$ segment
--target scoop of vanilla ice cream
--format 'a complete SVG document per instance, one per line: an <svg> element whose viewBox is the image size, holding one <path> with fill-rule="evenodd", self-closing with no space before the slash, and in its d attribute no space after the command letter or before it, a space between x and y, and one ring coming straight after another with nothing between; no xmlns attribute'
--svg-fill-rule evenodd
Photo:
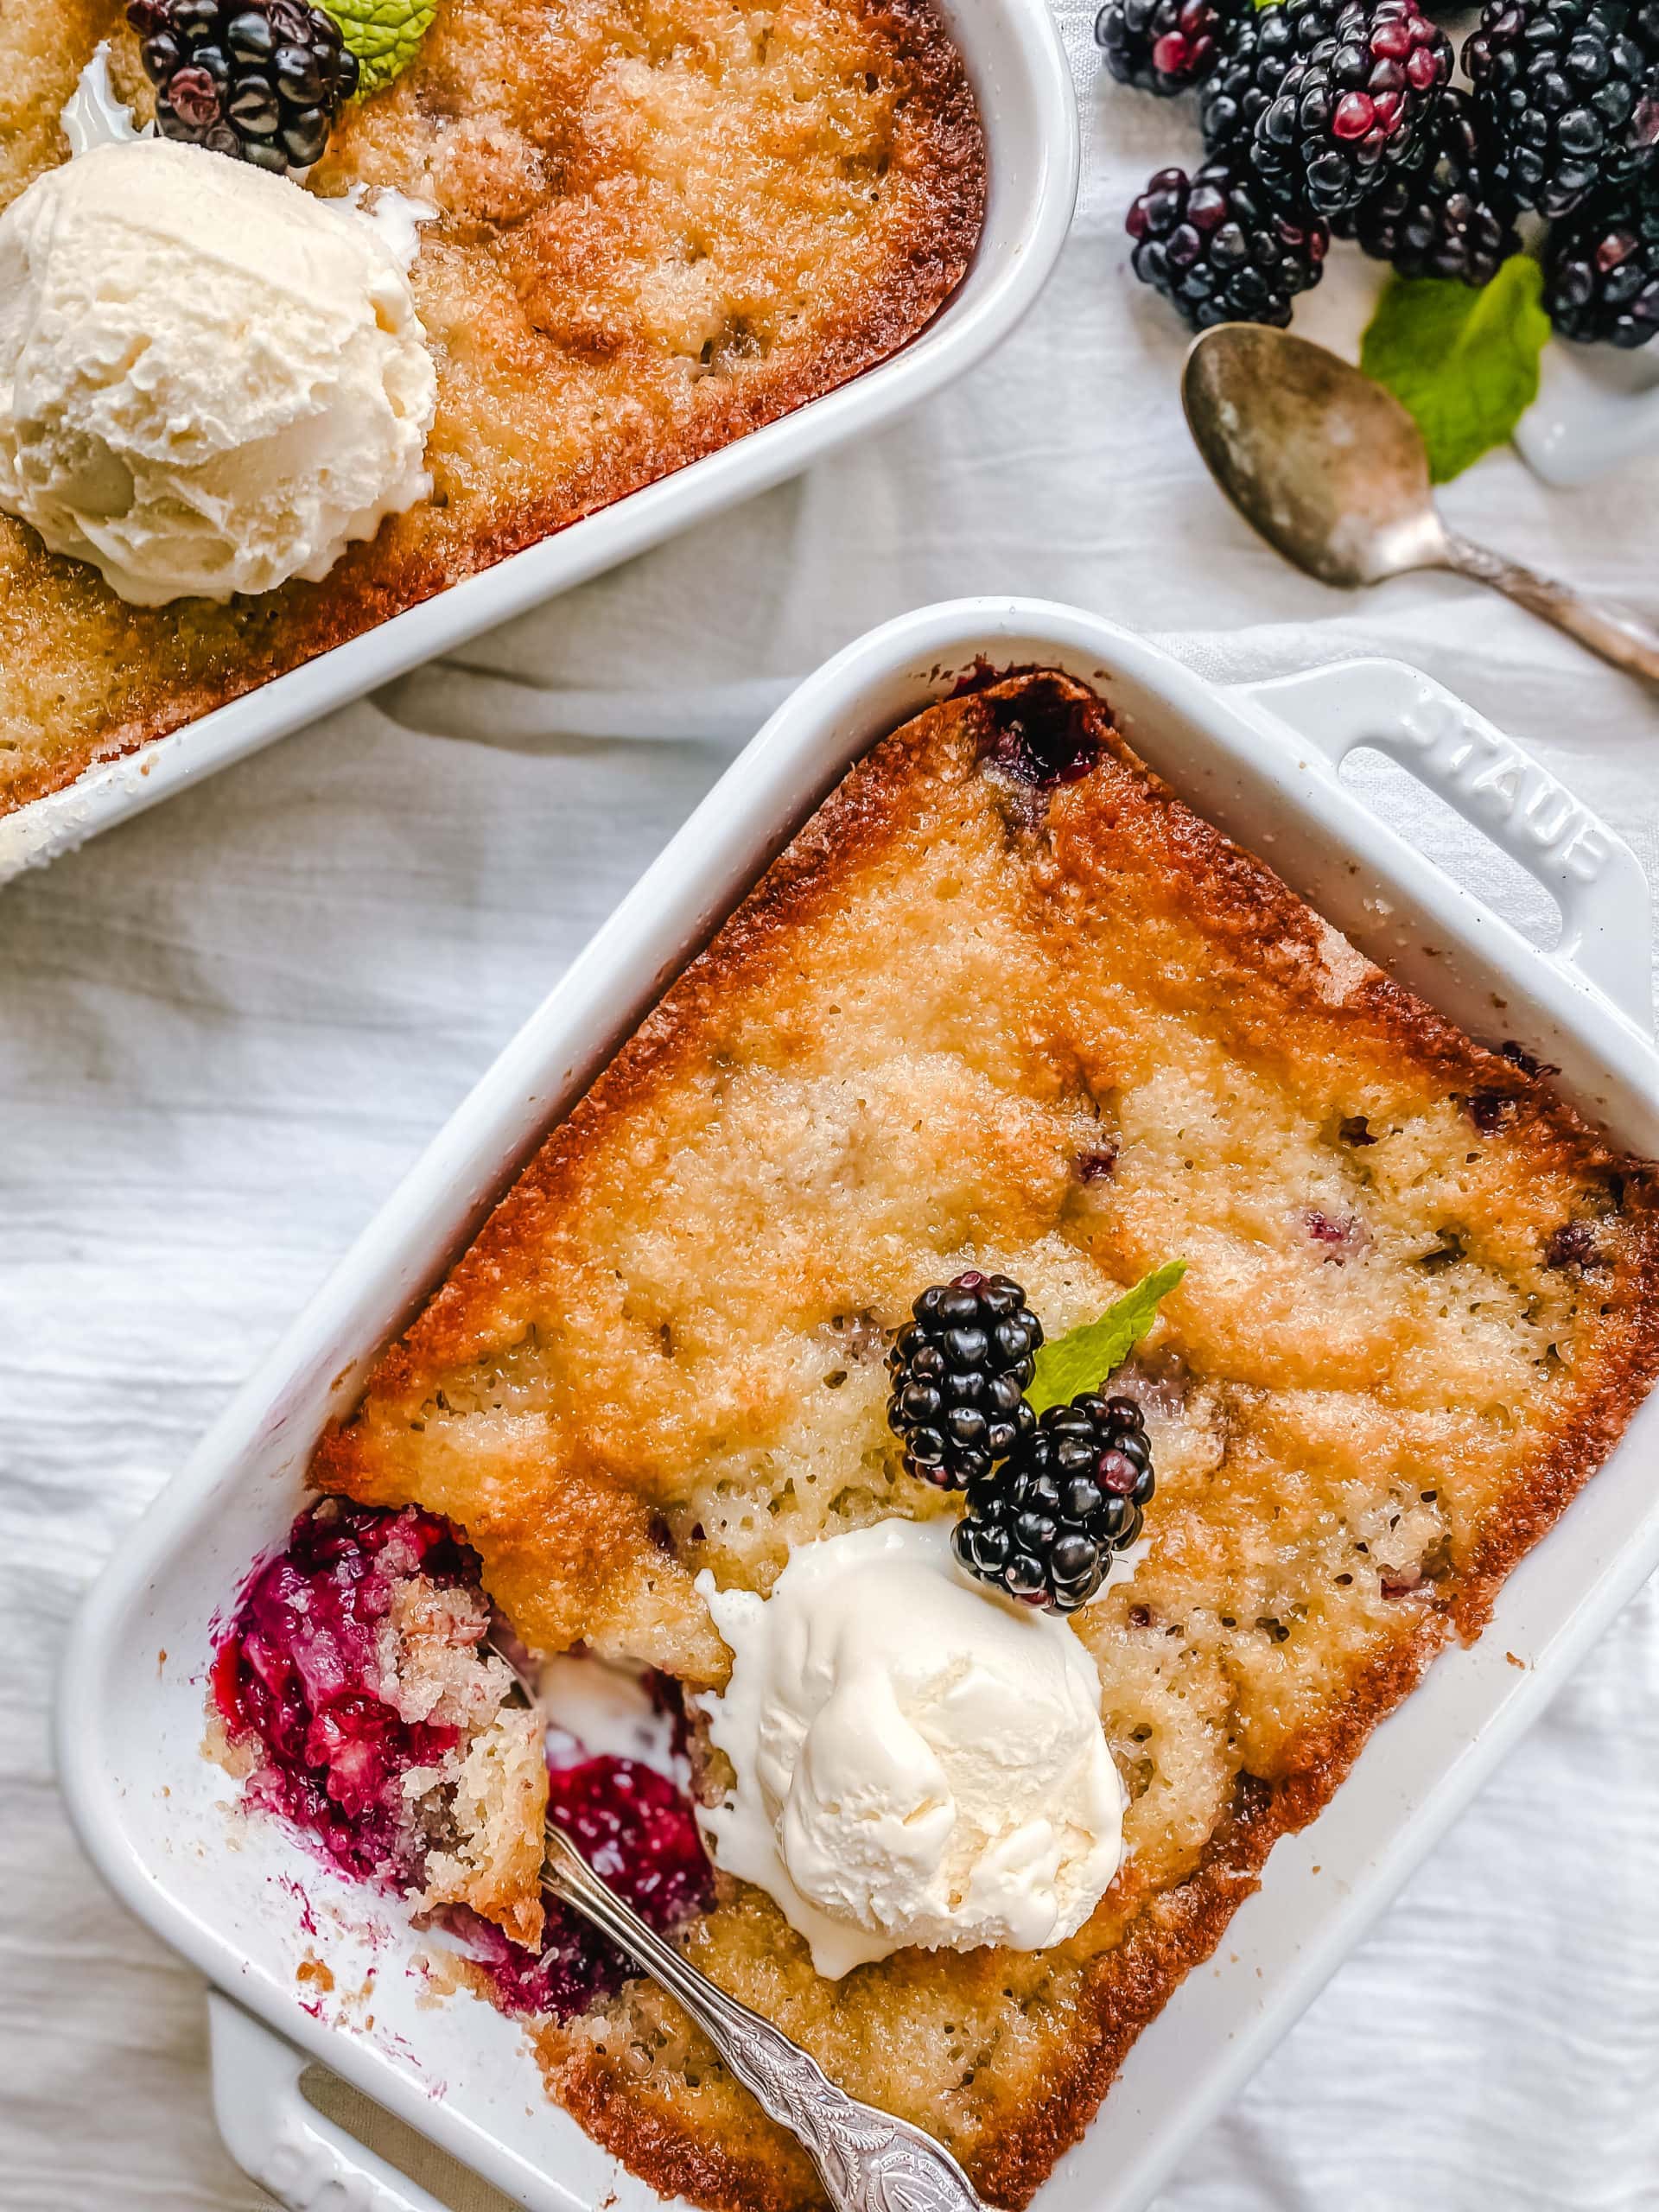
<svg viewBox="0 0 1659 2212"><path fill-rule="evenodd" d="M697 1581L734 1661L725 1695L705 1700L711 1740L730 1758L737 1782L728 1802L702 1815L715 1863L766 1890L810 1947L817 1971L832 1978L907 1945L966 1950L991 1943L1037 1950L1075 1933L1109 1886L1121 1859L1124 1795L1099 1721L1100 1680L1093 1659L1065 1621L1017 1606L962 1577L950 1559L948 1524L892 1520L797 1549L767 1599Z"/></svg>
<svg viewBox="0 0 1659 2212"><path fill-rule="evenodd" d="M292 577L321 580L349 544L429 493L423 458L435 407L435 374L406 275L372 223L276 175L200 149L152 137L101 147L41 175L0 216L0 506L33 525L53 551L95 563L116 593L137 605L267 592Z"/></svg>

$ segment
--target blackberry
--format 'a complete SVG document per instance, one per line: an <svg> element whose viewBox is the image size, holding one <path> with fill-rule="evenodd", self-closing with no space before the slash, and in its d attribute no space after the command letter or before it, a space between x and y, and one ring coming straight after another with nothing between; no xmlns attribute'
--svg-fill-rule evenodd
<svg viewBox="0 0 1659 2212"><path fill-rule="evenodd" d="M1050 1409L999 1471L969 1485L968 1510L952 1533L953 1551L960 1565L976 1578L1027 1604L1067 1614L1097 1593L1115 1554L1136 1541L1155 1480L1141 1408L1131 1398L1087 1394Z"/></svg>
<svg viewBox="0 0 1659 2212"><path fill-rule="evenodd" d="M948 1491L986 1477L1035 1423L1024 1394L1034 1373L1034 1355L1043 1341L1042 1325L1027 1306L1021 1286L1005 1276L968 1271L947 1285L930 1287L914 1300L912 1322L898 1337L887 1357L893 1388L887 1408L888 1423L905 1446L905 1469Z"/></svg>
<svg viewBox="0 0 1659 2212"><path fill-rule="evenodd" d="M1489 0L1480 23L1464 46L1463 62L1473 85L1477 121L1491 143L1502 176L1516 200L1554 219L1569 213L1595 192L1625 188L1650 158L1659 135L1659 7L1631 7L1624 0Z"/></svg>
<svg viewBox="0 0 1659 2212"><path fill-rule="evenodd" d="M1226 16L1213 0L1106 0L1095 20L1094 35L1111 75L1120 82L1167 98L1204 81L1218 59Z"/></svg>
<svg viewBox="0 0 1659 2212"><path fill-rule="evenodd" d="M236 157L276 174L308 168L322 156L335 118L359 86L359 67L331 15L303 0L129 0L128 20L141 35L143 64L157 92L157 125L163 137Z"/></svg>
<svg viewBox="0 0 1659 2212"><path fill-rule="evenodd" d="M1132 257L1135 276L1163 293L1194 330L1235 320L1286 327L1291 320L1293 297L1319 283L1330 237L1328 226L1316 216L1292 213L1273 205L1236 150L1207 162L1191 180L1178 168L1158 172L1130 207L1125 227L1135 242Z"/></svg>
<svg viewBox="0 0 1659 2212"><path fill-rule="evenodd" d="M1259 175L1274 198L1292 211L1307 207L1327 218L1348 213L1396 172L1414 166L1451 74L1453 54L1445 34L1410 0L1287 0L1287 14L1297 19L1298 47L1305 45L1304 22L1318 22L1321 34L1291 64L1254 127L1253 147Z"/></svg>
<svg viewBox="0 0 1659 2212"><path fill-rule="evenodd" d="M1455 279L1477 289L1489 282L1503 262L1520 249L1513 199L1494 173L1478 130L1469 95L1459 87L1449 87L1445 93L1418 168L1395 173L1349 217L1338 219L1333 228L1354 238L1370 257L1390 264L1403 276Z"/></svg>
<svg viewBox="0 0 1659 2212"><path fill-rule="evenodd" d="M1633 192L1598 196L1588 207L1552 228L1546 253L1543 303L1556 333L1570 340L1608 343L1623 349L1640 347L1659 334L1659 179Z"/></svg>
<svg viewBox="0 0 1659 2212"><path fill-rule="evenodd" d="M1252 140L1256 124L1276 95L1292 66L1313 49L1325 31L1325 19L1313 10L1276 4L1247 9L1229 25L1222 54L1205 83L1199 99L1199 124L1206 150L1212 158Z"/></svg>

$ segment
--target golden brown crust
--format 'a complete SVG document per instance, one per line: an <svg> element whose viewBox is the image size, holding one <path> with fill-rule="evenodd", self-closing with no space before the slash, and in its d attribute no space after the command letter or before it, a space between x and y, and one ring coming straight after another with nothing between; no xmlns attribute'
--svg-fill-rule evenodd
<svg viewBox="0 0 1659 2212"><path fill-rule="evenodd" d="M1019 2211L1089 2125L1139 2034L1158 2014L1187 1974L1212 1955L1235 1910L1255 1890L1274 1843L1313 1819L1340 1783L1375 1724L1414 1688L1437 1642L1427 1637L1384 1657L1353 1696L1338 1727L1322 1745L1305 1747L1310 1765L1293 1783L1274 1789L1242 1776L1230 1814L1215 1833L1196 1872L1134 1923L1123 1942L1098 1962L1088 1982L1095 2035L1058 2058L1046 2100L1027 2110L976 2168L973 2178L987 2201Z"/></svg>
<svg viewBox="0 0 1659 2212"><path fill-rule="evenodd" d="M87 568L51 557L23 524L0 518L0 814L66 785L95 763L123 756L842 385L890 355L922 329L962 279L978 235L985 196L983 133L960 59L928 0L785 0L753 54L732 41L739 17L706 0L607 1L584 20L545 0L449 0L419 60L391 91L349 113L315 183L324 192L383 181L439 200L413 279L440 369L439 417L429 452L437 496L347 554L327 579L218 609L196 601L153 612L124 607ZM54 117L99 35L115 35L120 88L143 109L148 99L114 0L15 0L0 22L0 71L27 86L32 123ZM33 129L0 173L0 205L66 149L55 126ZM665 141L686 168L722 127L728 177L662 172Z"/></svg>
<svg viewBox="0 0 1659 2212"><path fill-rule="evenodd" d="M747 2150L740 2141L690 2132L677 2116L626 2082L603 2058L584 2051L569 2055L566 2038L554 2031L542 2037L541 2063L562 2104L593 2139L663 2196L728 2212L791 2212L827 2202L798 2144L760 2117Z"/></svg>
<svg viewBox="0 0 1659 2212"><path fill-rule="evenodd" d="M1139 2034L1154 2019L1188 1973L1211 1957L1235 1910L1259 1887L1261 1872L1275 1841L1311 1821L1335 1790L1375 1724L1414 1688L1440 1641L1429 1636L1387 1656L1355 1694L1338 1730L1320 1745L1307 1745L1311 1768L1291 1786L1274 1789L1245 1775L1194 1872L1133 1923L1121 1944L1096 1961L1086 1979L1084 2012L1090 2031L1055 2052L1042 2098L1021 2108L1006 2131L966 2163L984 2202L1021 2212L1066 2151L1084 2134ZM721 2212L805 2212L827 2202L793 2139L760 2120L741 2143L692 2133L632 2081L562 2031L548 2030L538 2039L542 2063L559 2101L588 2133L664 2197L682 2196Z"/></svg>
<svg viewBox="0 0 1659 2212"><path fill-rule="evenodd" d="M905 1953L829 1989L766 1901L734 1885L687 1940L716 1979L791 2029L852 2089L936 2129L994 2202L1022 2206L1091 2116L1136 2035L1216 1942L1277 1837L1314 1817L1371 1732L1450 1639L1478 1633L1501 1580L1599 1465L1659 1370L1659 1216L1652 1173L1592 1133L1522 1058L1478 1045L1351 951L1260 861L1231 844L1147 772L1082 687L1037 671L929 710L855 767L542 1147L315 1462L319 1482L379 1503L412 1497L463 1522L494 1593L532 1643L588 1635L706 1685L727 1662L690 1583L696 1567L765 1589L791 1541L938 1503L891 1471L880 1352L916 1288L971 1255L1017 1272L1053 1327L1091 1315L1118 1285L1179 1249L1192 1264L1137 1371L1160 1469L1146 1560L1075 1625L1102 1668L1103 1722L1131 1793L1125 1871L1082 1935L1046 1955ZM734 2211L817 2202L798 2150L754 2113L673 2007L636 1985L611 2010L541 2038L551 2086L587 2128L657 2188ZM1089 772L1046 794L1006 772L1012 733L1047 715L1098 748Z"/></svg>

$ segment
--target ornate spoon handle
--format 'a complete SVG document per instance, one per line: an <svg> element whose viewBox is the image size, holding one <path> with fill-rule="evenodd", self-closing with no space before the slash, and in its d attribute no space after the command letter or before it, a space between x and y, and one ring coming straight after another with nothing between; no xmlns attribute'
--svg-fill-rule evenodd
<svg viewBox="0 0 1659 2212"><path fill-rule="evenodd" d="M556 1897L579 1912L681 2001L715 2046L722 2058L774 2120L791 2130L812 2158L836 2212L982 2212L981 2201L955 2158L922 2130L851 2098L832 2083L814 2060L774 2025L725 1993L648 1927L596 1874L562 1831L550 1824L544 1885Z"/></svg>
<svg viewBox="0 0 1659 2212"><path fill-rule="evenodd" d="M1444 564L1464 576L1486 583L1564 632L1622 671L1649 683L1659 683L1659 631L1626 609L1596 601L1448 530L1445 532L1446 556Z"/></svg>

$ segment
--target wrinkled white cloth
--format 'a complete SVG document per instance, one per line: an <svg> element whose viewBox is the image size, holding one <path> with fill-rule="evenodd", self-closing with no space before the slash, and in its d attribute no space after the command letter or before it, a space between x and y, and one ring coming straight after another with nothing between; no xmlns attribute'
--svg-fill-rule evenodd
<svg viewBox="0 0 1659 2212"><path fill-rule="evenodd" d="M244 2212L265 2201L232 2170L211 2127L200 1985L107 1897L73 1845L54 1793L46 1722L57 1654L81 1589L483 1068L760 718L774 687L892 613L960 593L1013 590L1071 601L1161 634L1205 672L1237 678L1380 649L1419 663L1527 744L1659 863L1658 727L1649 698L1497 600L1435 577L1346 601L1289 572L1222 505L1183 432L1175 384L1183 335L1160 302L1127 281L1122 209L1150 169L1192 153L1189 116L1102 84L1081 8L1067 11L1087 132L1085 197L1058 276L1002 353L901 426L472 647L457 660L273 748L0 895L0 2203L13 2212ZM1196 2140L1159 2212L1653 2212L1659 2197L1659 1590L1650 1585L1230 2112ZM1575 493L1547 490L1504 453L1447 490L1446 507L1469 533L1659 614L1659 465ZM1359 284L1344 270L1304 327L1352 327ZM1421 833L1460 867L1470 844L1423 815Z"/></svg>

